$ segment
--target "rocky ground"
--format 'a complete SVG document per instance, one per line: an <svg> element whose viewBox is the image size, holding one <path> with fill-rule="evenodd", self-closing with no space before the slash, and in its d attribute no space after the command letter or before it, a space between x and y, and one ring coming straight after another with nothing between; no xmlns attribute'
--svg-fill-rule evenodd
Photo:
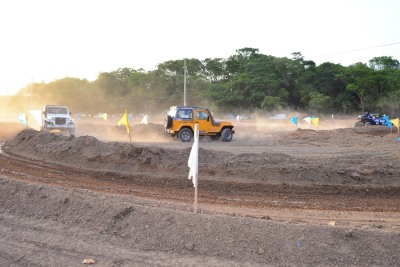
<svg viewBox="0 0 400 267"><path fill-rule="evenodd" d="M400 261L400 162L398 150L399 143L397 130L379 126L353 128L353 121L337 120L322 122L318 129L302 125L295 127L290 122L248 121L236 123L234 140L229 143L211 141L203 137L200 142L199 173L199 213L193 214L194 188L188 176L187 161L191 147L191 143L183 143L164 135L161 122L147 125L132 125L132 143L123 128L114 127L115 123L88 119L77 122L76 138L28 129L13 123L0 123L1 154L0 159L0 266L80 266L85 259L93 259L97 266L273 266L279 265L316 266L396 266Z"/></svg>

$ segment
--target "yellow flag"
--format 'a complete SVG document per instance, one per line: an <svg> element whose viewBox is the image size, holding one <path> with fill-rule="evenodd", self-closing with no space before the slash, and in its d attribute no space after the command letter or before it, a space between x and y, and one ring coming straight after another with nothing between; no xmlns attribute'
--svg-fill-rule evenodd
<svg viewBox="0 0 400 267"><path fill-rule="evenodd" d="M129 135L130 133L130 128L128 118L127 110L125 110L125 112L123 116L119 121L117 124L118 126L122 125L126 125L127 131Z"/></svg>
<svg viewBox="0 0 400 267"><path fill-rule="evenodd" d="M317 128L318 128L319 120L319 118L312 118L311 121L315 126Z"/></svg>
<svg viewBox="0 0 400 267"><path fill-rule="evenodd" d="M398 129L399 127L399 118L395 119L390 120L390 122L394 124Z"/></svg>
<svg viewBox="0 0 400 267"><path fill-rule="evenodd" d="M105 120L107 120L107 113L104 113L100 116Z"/></svg>

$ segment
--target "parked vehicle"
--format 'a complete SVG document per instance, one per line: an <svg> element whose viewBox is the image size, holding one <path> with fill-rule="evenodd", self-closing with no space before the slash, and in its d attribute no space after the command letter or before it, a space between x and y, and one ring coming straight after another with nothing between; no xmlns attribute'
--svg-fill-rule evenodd
<svg viewBox="0 0 400 267"><path fill-rule="evenodd" d="M288 115L287 114L283 114L284 113L280 114L276 114L268 119L280 120L284 119L288 119Z"/></svg>
<svg viewBox="0 0 400 267"><path fill-rule="evenodd" d="M385 115L375 113L371 113L367 112L362 115L360 115L358 116L358 120L355 124L355 127L365 126L378 125L386 125L386 121L384 118Z"/></svg>

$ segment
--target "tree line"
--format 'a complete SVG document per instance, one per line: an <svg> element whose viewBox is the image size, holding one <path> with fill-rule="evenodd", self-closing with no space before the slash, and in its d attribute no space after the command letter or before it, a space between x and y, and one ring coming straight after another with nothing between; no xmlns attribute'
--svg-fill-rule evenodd
<svg viewBox="0 0 400 267"><path fill-rule="evenodd" d="M326 62L317 66L313 60L305 60L300 52L292 53L292 58L282 58L261 54L256 48L243 48L237 50L235 54L227 58L186 59L187 69L187 104L194 106L205 106L222 113L260 113L281 110L329 114L350 114L368 111L385 113L394 116L399 114L400 92L400 65L399 60L385 56L372 58L368 64L358 63L348 66ZM33 83L22 89L10 100L13 107L22 108L33 105L37 108L47 104L66 104L75 112L95 113L99 112L120 113L125 107L134 113L142 113L155 114L166 110L172 105L183 105L184 71L184 59L167 61L159 64L155 70L147 71L140 69L122 68L109 72L100 73L95 81L68 77L48 83Z"/></svg>

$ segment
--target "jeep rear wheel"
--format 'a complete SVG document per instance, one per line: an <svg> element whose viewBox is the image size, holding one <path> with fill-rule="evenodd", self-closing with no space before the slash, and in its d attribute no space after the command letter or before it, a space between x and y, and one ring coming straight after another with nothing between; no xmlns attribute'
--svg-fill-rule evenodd
<svg viewBox="0 0 400 267"><path fill-rule="evenodd" d="M178 135L182 142L189 142L192 138L193 134L191 130L187 128L185 128L180 130Z"/></svg>
<svg viewBox="0 0 400 267"><path fill-rule="evenodd" d="M230 142L232 140L233 136L232 130L229 128L225 128L221 133L222 141L226 142Z"/></svg>

